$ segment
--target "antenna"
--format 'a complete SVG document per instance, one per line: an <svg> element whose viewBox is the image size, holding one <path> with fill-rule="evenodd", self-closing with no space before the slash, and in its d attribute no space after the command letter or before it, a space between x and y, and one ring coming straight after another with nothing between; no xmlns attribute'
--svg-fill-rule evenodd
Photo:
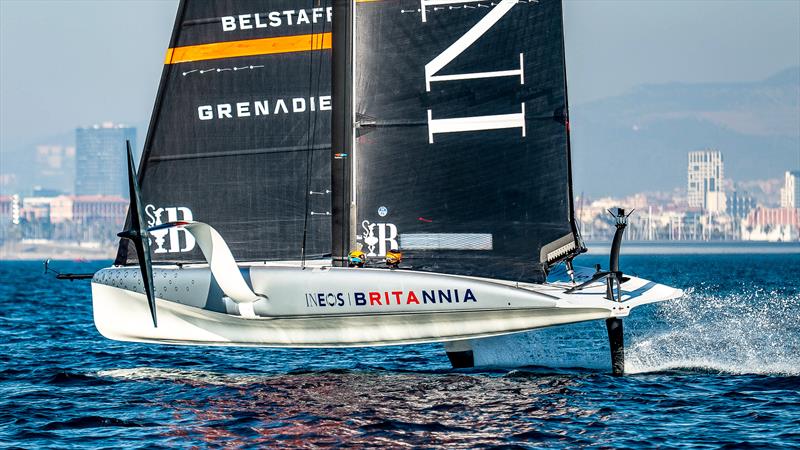
<svg viewBox="0 0 800 450"><path fill-rule="evenodd" d="M582 218L584 199L584 191L582 191L580 195L579 213L578 218L578 230L580 235L582 236Z"/></svg>
<svg viewBox="0 0 800 450"><path fill-rule="evenodd" d="M68 280L72 281L78 279L89 279L93 278L94 274L92 273L74 274L76 273L62 273L50 267L51 259L47 258L43 263L44 269L44 274L52 273L56 275L55 279L64 280Z"/></svg>

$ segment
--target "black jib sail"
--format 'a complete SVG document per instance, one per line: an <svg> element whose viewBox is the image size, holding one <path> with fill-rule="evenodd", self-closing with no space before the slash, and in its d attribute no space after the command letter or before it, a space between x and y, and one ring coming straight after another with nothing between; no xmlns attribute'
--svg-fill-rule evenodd
<svg viewBox="0 0 800 450"><path fill-rule="evenodd" d="M331 6L318 1L263 0L225 1L185 0L180 4L139 169L145 219L152 226L171 221L196 220L210 224L223 235L237 261L300 259L305 240L305 257L330 253L330 116L332 106L330 88ZM205 261L190 234L177 228L151 233L154 262ZM135 252L122 241L116 262L120 264L135 262Z"/></svg>
<svg viewBox="0 0 800 450"><path fill-rule="evenodd" d="M356 3L353 86L355 142L351 160L356 215L350 237L370 256L381 257L388 249L400 247L404 254L404 265L410 269L542 283L550 265L582 250L573 218L563 26L560 0L503 0L494 2L473 0L381 0Z"/></svg>

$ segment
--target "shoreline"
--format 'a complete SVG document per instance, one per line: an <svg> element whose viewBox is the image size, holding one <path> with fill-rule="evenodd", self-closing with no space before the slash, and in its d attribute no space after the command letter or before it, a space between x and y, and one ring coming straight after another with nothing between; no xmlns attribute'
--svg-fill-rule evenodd
<svg viewBox="0 0 800 450"><path fill-rule="evenodd" d="M45 243L15 242L7 242L0 246L0 261L42 261L47 259L58 260L112 260L116 257L117 243L104 245L92 243L83 246L73 242L66 242L53 241Z"/></svg>
<svg viewBox="0 0 800 450"><path fill-rule="evenodd" d="M800 242L769 242L747 241L623 241L621 251L622 255L665 255L672 254L676 255L687 254L800 254ZM609 255L611 245L610 241L585 241L588 250L587 255Z"/></svg>
<svg viewBox="0 0 800 450"><path fill-rule="evenodd" d="M768 242L734 241L623 241L622 255L630 255L731 254L800 254L800 242ZM32 243L7 242L0 247L0 261L41 261L46 259L61 260L113 260L116 255L116 244L82 246L76 243L66 242ZM610 241L586 241L589 255L608 255L610 251Z"/></svg>

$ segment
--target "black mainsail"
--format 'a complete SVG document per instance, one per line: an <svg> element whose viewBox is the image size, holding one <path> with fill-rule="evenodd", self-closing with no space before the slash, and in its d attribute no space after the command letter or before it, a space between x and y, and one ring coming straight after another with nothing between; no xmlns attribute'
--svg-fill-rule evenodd
<svg viewBox="0 0 800 450"><path fill-rule="evenodd" d="M375 258L398 246L404 252L407 267L418 270L542 283L549 266L582 250L573 217L567 99L561 2L557 0L484 2L475 0L371 1L297 4L286 0L219 2L184 0L179 8L139 172L148 226L179 220L201 220L220 230L238 261L288 259L332 253L335 262L344 260L348 251L359 247ZM189 234L177 228L152 235L155 262L200 262L205 260ZM122 242L116 263L134 263L136 255ZM346 19L331 23L334 9Z"/></svg>
<svg viewBox="0 0 800 450"><path fill-rule="evenodd" d="M330 111L332 107L330 88L331 7L323 2L276 0L221 1L183 0L178 11L139 170L147 226L182 220L198 220L214 226L225 238L237 261L300 259L305 241L305 257L330 253ZM151 233L154 262L201 262L205 259L190 234L178 228ZM116 263L133 263L137 255L126 241L121 243Z"/></svg>
<svg viewBox="0 0 800 450"><path fill-rule="evenodd" d="M354 146L350 160L354 190L349 199L355 206L355 225L348 236L370 256L381 257L388 249L400 247L410 269L543 283L549 266L583 250L573 219L566 79L561 2L557 0L521 1L388 0L356 3L353 39L353 110L335 108L334 114L353 115ZM341 237L334 217L334 240ZM334 211L348 211L346 205L334 206ZM334 249L347 247L347 243L333 243ZM334 185L341 174L334 170Z"/></svg>

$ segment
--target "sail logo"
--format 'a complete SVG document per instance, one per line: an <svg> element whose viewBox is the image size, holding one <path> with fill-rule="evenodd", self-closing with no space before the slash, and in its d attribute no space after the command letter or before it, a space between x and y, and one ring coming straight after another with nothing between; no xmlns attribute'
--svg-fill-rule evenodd
<svg viewBox="0 0 800 450"><path fill-rule="evenodd" d="M332 110L331 95L322 95L317 97L280 98L272 102L268 100L259 100L250 102L222 103L214 105L202 105L197 107L197 116L201 121L264 116L301 113Z"/></svg>
<svg viewBox="0 0 800 450"><path fill-rule="evenodd" d="M151 238L151 245L155 242L156 247L153 253L180 253L192 251L196 244L195 238L186 229L173 227L168 229L158 230L149 232ZM147 204L144 209L148 226L151 227L171 222L182 221L193 221L193 213L188 207L163 207L157 208L151 204Z"/></svg>
<svg viewBox="0 0 800 450"><path fill-rule="evenodd" d="M261 13L241 14L237 16L225 16L221 18L222 30L226 32L238 30L245 30L269 28L274 28L286 25L290 26L316 23L324 21L330 23L332 18L332 7L317 8L293 10L275 11Z"/></svg>
<svg viewBox="0 0 800 450"><path fill-rule="evenodd" d="M518 53L519 67L506 70L452 74L439 74L442 70L486 33L517 4L519 0L502 0L471 28L437 56L427 63L424 68L426 93L431 91L431 84L450 81L504 77L519 77L520 85L524 85L524 53ZM432 109L427 109L427 117L429 144L433 144L435 134L517 128L521 129L522 138L526 137L525 116L525 105L523 101L519 106L520 112L500 114L439 119L434 119ZM426 7L452 4L453 0L421 0L421 21L427 23ZM457 3L468 3L480 2L484 0L462 0Z"/></svg>
<svg viewBox="0 0 800 450"><path fill-rule="evenodd" d="M355 306L356 307L370 307L436 304L461 304L470 302L477 303L478 301L472 289L461 290L457 289L403 290L389 291L370 291L346 293L340 292L327 292L305 293L306 308Z"/></svg>
<svg viewBox="0 0 800 450"><path fill-rule="evenodd" d="M361 225L363 231L357 235L356 240L362 242L368 251L366 256L385 256L388 250L395 250L399 249L398 239L398 230L395 224L389 223L372 223L367 220L362 220Z"/></svg>

